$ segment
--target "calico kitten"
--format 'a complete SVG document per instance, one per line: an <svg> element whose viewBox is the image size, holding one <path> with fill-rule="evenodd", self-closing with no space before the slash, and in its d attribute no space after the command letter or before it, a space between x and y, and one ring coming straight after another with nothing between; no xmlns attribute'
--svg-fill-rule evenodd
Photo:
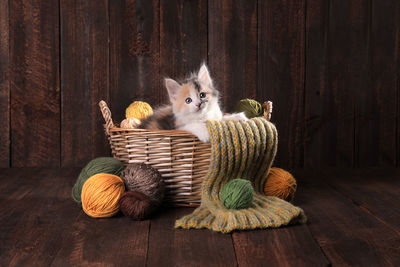
<svg viewBox="0 0 400 267"><path fill-rule="evenodd" d="M166 78L165 83L171 103L171 105L162 107L155 110L153 115L147 119L141 124L140 128L145 129L163 129L167 130L178 129L189 131L198 137L202 142L209 142L209 134L206 125L206 120L248 120L243 113L239 113L223 116L219 104L219 92L214 88L213 83L208 70L204 63L197 74L193 74L181 84L172 79Z"/></svg>

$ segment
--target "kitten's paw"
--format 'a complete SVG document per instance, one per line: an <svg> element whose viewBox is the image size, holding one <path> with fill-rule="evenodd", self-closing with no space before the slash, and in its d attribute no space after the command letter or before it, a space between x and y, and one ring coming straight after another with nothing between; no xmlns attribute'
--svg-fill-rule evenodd
<svg viewBox="0 0 400 267"><path fill-rule="evenodd" d="M237 120L240 121L247 121L248 119L245 114L246 113L243 112L235 114L237 115Z"/></svg>
<svg viewBox="0 0 400 267"><path fill-rule="evenodd" d="M224 116L224 120L228 120L241 121L247 121L248 119L245 114L246 113L242 112L240 113L236 113L228 115L226 115Z"/></svg>
<svg viewBox="0 0 400 267"><path fill-rule="evenodd" d="M196 135L200 141L205 143L209 142L210 139L208 131L207 132L197 133L196 134Z"/></svg>
<svg viewBox="0 0 400 267"><path fill-rule="evenodd" d="M197 122L195 123L187 124L180 128L179 129L187 131L198 137L199 140L203 142L209 142L210 139L208 131L205 123L203 122L199 123Z"/></svg>

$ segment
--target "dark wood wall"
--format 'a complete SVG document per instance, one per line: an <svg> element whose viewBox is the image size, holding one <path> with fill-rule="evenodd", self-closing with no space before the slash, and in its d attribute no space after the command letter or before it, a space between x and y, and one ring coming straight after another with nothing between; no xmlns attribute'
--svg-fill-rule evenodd
<svg viewBox="0 0 400 267"><path fill-rule="evenodd" d="M162 85L162 76L181 77L199 67L202 61L206 61L222 94L223 105L228 112L240 98L254 98L260 101L271 99L274 103L273 120L278 129L280 138L276 165L289 169L301 167L312 168L337 167L400 166L400 1L394 0L282 0L278 1L266 0L186 0L0 0L0 166L81 166L94 157L110 153L102 127L103 122L97 104L101 98L108 102L115 120L121 120L126 106L133 100L145 100L154 106L167 102L166 92Z"/></svg>

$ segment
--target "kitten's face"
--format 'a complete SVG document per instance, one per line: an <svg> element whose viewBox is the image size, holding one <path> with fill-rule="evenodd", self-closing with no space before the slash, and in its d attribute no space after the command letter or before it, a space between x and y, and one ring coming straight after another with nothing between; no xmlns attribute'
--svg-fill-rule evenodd
<svg viewBox="0 0 400 267"><path fill-rule="evenodd" d="M175 114L183 116L190 115L197 115L201 116L210 111L210 107L218 103L218 91L213 87L211 78L206 66L204 64L200 69L198 74L191 77L182 85L171 79L166 79L165 83L166 85Z"/></svg>

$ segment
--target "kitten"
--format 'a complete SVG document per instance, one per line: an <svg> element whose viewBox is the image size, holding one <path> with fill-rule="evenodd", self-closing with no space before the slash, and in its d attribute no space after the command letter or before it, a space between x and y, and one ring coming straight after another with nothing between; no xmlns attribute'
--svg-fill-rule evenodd
<svg viewBox="0 0 400 267"><path fill-rule="evenodd" d="M139 127L143 129L158 129L169 130L176 129L185 130L194 134L203 142L209 142L209 134L206 125L206 120L247 120L246 116L242 113L237 113L223 116L219 104L219 92L214 88L213 83L208 70L205 64L203 64L197 74L193 74L181 84L172 79L166 78L165 83L170 99L171 105L160 108L154 111L154 114L143 122Z"/></svg>

